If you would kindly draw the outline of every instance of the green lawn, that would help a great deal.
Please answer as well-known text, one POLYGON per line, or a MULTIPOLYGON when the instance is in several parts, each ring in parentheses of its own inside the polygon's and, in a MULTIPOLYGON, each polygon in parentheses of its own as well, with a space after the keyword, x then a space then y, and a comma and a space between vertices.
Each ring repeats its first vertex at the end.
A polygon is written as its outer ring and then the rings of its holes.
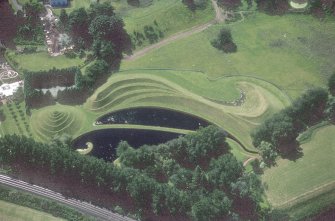
POLYGON ((13 52, 9 52, 8 57, 15 62, 19 64, 18 69, 22 71, 23 70, 35 71, 46 70, 52 69, 54 67, 59 69, 64 68, 81 65, 83 64, 83 60, 77 57, 72 59, 68 58, 63 55, 55 57, 53 57, 49 56, 47 52, 41 52, 30 54, 19 54, 17 55, 13 52))
MULTIPOLYGON (((134 7, 129 5, 126 0, 112 0, 111 2, 115 10, 116 14, 123 18, 127 32, 131 34, 135 31, 143 33, 144 26, 150 26, 157 30, 161 30, 165 38, 166 37, 177 32, 190 28, 196 25, 202 24, 214 19, 214 11, 209 0, 206 9, 199 9, 192 12, 179 0, 165 0, 141 1, 144 2, 149 2, 142 7, 134 7), (153 24, 155 20, 157 24, 153 24)), ((75 9, 82 7, 88 8, 92 0, 71 0, 71 7, 65 9, 69 13, 75 9)), ((54 9, 55 14, 59 15, 61 9, 54 9)), ((141 47, 144 47, 150 43, 146 40, 141 47)), ((99 2, 105 2, 105 0, 99 2)))
POLYGON ((64 219, 56 218, 49 214, 35 210, 25 207, 20 206, 10 203, 5 202, 0 200, 0 220, 3 221, 60 221, 64 219))
POLYGON ((277 161, 278 166, 266 170, 263 176, 263 181, 267 187, 266 194, 270 203, 276 207, 284 207, 305 200, 309 197, 320 194, 325 190, 333 189, 335 186, 335 174, 333 170, 335 167, 334 155, 335 151, 335 136, 335 126, 333 125, 317 128, 310 141, 302 145, 303 156, 295 161, 281 159, 277 161))
POLYGON ((116 7, 118 12, 123 18, 125 22, 128 33, 132 33, 134 31, 138 31, 143 32, 143 27, 147 25, 155 27, 154 22, 155 20, 158 25, 158 29, 162 30, 165 37, 177 32, 181 31, 196 25, 202 24, 214 19, 214 11, 209 0, 206 9, 202 10, 196 10, 195 12, 191 12, 180 0, 154 0, 152 5, 148 7, 142 8, 135 8, 126 6, 126 0, 123 0, 124 4, 120 7, 116 7))
POLYGON ((335 22, 334 18, 326 19, 321 22, 315 18, 309 16, 297 14, 287 15, 281 17, 255 13, 242 22, 229 25, 217 25, 203 32, 165 46, 149 53, 145 56, 133 61, 124 61, 120 69, 153 68, 166 68, 199 70, 205 72, 209 78, 213 79, 225 76, 239 75, 257 77, 275 84, 282 88, 293 97, 297 97, 305 89, 315 86, 324 85, 327 79, 335 68, 335 53, 332 52, 335 50, 335 22), (238 52, 231 54, 224 54, 211 46, 210 42, 222 27, 227 27, 231 29, 234 40, 238 47, 238 52))

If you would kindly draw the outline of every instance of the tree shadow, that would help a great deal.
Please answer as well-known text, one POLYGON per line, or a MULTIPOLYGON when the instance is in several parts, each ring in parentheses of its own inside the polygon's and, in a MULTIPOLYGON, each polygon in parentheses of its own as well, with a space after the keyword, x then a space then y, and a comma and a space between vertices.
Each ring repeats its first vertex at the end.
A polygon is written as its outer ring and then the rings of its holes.
POLYGON ((287 160, 295 161, 300 158, 304 155, 301 147, 300 146, 298 141, 294 140, 294 141, 290 143, 286 143, 279 146, 279 152, 280 156, 284 159, 289 159, 287 160))

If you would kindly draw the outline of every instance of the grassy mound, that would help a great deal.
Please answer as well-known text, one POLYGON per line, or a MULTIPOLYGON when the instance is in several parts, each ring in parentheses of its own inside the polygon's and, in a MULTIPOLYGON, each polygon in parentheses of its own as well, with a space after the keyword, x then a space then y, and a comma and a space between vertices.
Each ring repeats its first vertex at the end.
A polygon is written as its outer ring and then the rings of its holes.
POLYGON ((58 105, 47 107, 34 112, 31 118, 31 126, 33 134, 40 140, 44 141, 48 140, 52 138, 56 135, 60 135, 64 133, 71 135, 75 134, 81 129, 83 122, 86 116, 76 108, 68 106, 58 105))
POLYGON ((113 111, 127 108, 140 107, 158 107, 171 109, 195 115, 205 119, 225 129, 236 137, 241 140, 244 145, 253 149, 249 133, 264 117, 284 107, 289 104, 289 98, 273 85, 263 81, 241 76, 215 80, 208 80, 204 74, 198 72, 163 70, 135 70, 120 73, 112 76, 109 81, 97 90, 88 100, 84 106, 87 111, 100 115, 113 111), (246 96, 241 105, 233 105, 232 101, 240 99, 240 95, 239 91, 243 91, 246 96), (226 94, 229 100, 225 101, 226 94))

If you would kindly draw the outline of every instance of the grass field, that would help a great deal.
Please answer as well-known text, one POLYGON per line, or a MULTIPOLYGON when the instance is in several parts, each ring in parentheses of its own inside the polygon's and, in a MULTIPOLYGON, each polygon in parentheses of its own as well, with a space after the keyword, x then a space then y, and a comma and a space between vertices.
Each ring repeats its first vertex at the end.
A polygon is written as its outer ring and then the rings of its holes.
POLYGON ((240 75, 260 78, 275 84, 286 91, 293 97, 297 97, 305 89, 315 86, 324 85, 327 79, 335 68, 335 53, 332 52, 335 50, 335 22, 334 18, 330 19, 326 19, 322 22, 310 16, 296 14, 279 17, 255 13, 242 22, 229 25, 217 25, 203 32, 190 37, 170 44, 149 53, 145 56, 133 61, 126 61, 122 63, 121 69, 152 68, 166 68, 199 70, 205 72, 209 78, 213 79, 224 76, 240 75), (238 52, 231 54, 225 54, 217 50, 211 46, 210 42, 222 27, 230 27, 234 40, 238 47, 238 52))
POLYGON ((335 187, 335 172, 330 168, 335 168, 334 156, 335 148, 334 144, 335 140, 334 136, 335 132, 335 126, 331 125, 316 129, 310 141, 302 145, 303 157, 295 161, 290 161, 285 159, 281 159, 277 161, 278 166, 266 170, 263 176, 263 181, 267 187, 266 193, 269 201, 274 207, 284 207, 302 201, 311 196, 319 195, 323 190, 332 189, 335 187))
POLYGON ((38 211, 25 207, 20 206, 10 203, 5 202, 0 200, 0 220, 3 221, 60 221, 64 219, 62 219, 54 217, 52 215, 38 211))
POLYGON ((22 71, 22 70, 37 71, 44 70, 48 70, 54 67, 60 69, 75 66, 82 65, 84 61, 79 58, 75 58, 71 59, 68 58, 63 55, 55 57, 53 57, 49 56, 47 52, 41 52, 30 54, 19 54, 17 55, 13 52, 9 52, 8 55, 13 61, 19 64, 18 69, 22 71))

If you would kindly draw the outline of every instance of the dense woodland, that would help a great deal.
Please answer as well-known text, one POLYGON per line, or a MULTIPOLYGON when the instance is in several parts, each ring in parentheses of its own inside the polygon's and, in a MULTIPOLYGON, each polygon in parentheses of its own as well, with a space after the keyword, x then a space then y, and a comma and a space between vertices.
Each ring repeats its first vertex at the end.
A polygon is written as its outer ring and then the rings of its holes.
MULTIPOLYGON (((3 165, 11 166, 15 169, 17 174, 24 174, 27 169, 48 172, 52 178, 62 177, 68 185, 92 188, 114 196, 119 196, 118 201, 114 201, 115 205, 126 205, 125 208, 138 215, 145 217, 174 217, 173 220, 185 219, 200 220, 224 220, 231 219, 236 221, 239 217, 257 221, 263 213, 259 205, 262 197, 262 186, 258 177, 253 173, 247 173, 242 165, 229 151, 229 145, 225 142, 226 134, 222 129, 212 126, 157 146, 144 146, 136 150, 131 147, 125 142, 120 143, 117 149, 117 154, 120 161, 120 166, 115 166, 111 163, 92 157, 81 155, 62 142, 53 142, 49 144, 38 143, 31 139, 14 135, 0 138, 0 151, 1 161, 3 165)), ((85 199, 86 193, 78 196, 85 199)), ((81 194, 73 192, 72 194, 81 194)))

